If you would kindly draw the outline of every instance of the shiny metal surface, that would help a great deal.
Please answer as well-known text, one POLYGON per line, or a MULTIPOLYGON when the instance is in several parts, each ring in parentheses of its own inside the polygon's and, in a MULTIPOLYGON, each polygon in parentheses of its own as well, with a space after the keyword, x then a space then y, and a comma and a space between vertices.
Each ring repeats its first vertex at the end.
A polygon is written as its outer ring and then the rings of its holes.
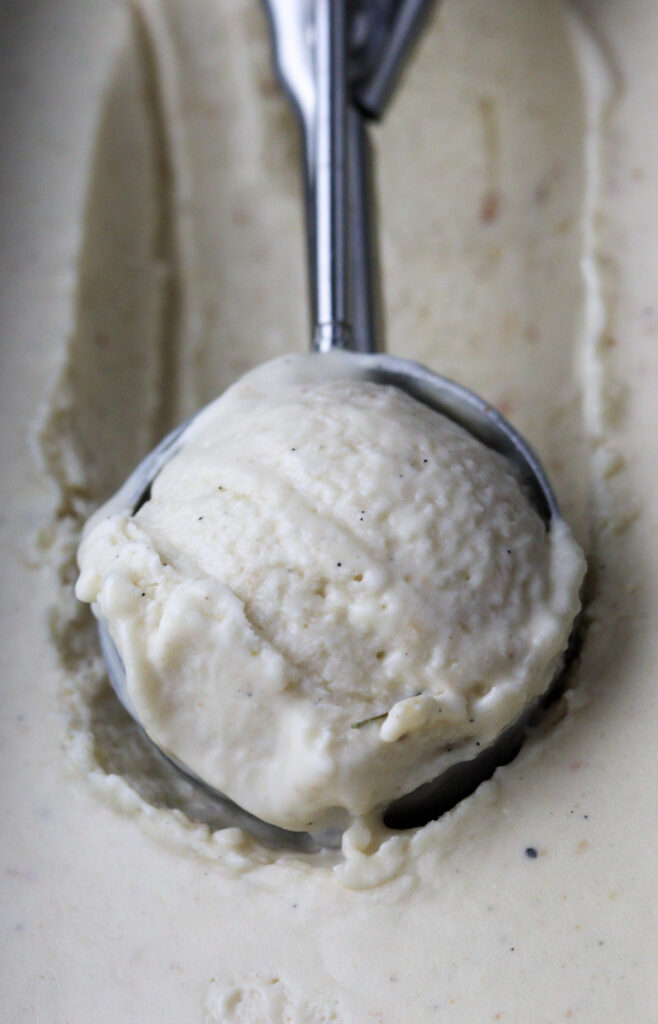
POLYGON ((373 201, 372 162, 366 119, 380 118, 395 86, 401 67, 433 0, 265 0, 272 31, 274 59, 281 82, 299 119, 303 140, 309 284, 314 349, 322 353, 335 347, 370 353, 382 348, 382 310, 377 257, 375 205, 373 201))
POLYGON ((319 352, 350 347, 350 328, 348 302, 348 226, 347 119, 347 57, 345 3, 332 0, 315 0, 314 25, 315 115, 309 139, 310 163, 309 169, 310 181, 309 214, 314 224, 314 251, 312 263, 315 269, 315 299, 313 348, 319 352))

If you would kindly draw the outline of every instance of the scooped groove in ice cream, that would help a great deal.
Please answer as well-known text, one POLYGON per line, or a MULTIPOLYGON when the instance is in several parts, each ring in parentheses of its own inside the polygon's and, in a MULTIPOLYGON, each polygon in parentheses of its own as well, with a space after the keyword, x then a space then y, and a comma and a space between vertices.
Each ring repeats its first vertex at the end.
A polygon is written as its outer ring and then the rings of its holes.
POLYGON ((348 356, 287 356, 252 371, 202 412, 187 430, 182 448, 157 476, 150 499, 133 515, 103 508, 89 524, 79 554, 78 596, 102 610, 125 666, 129 696, 150 737, 213 786, 262 819, 293 830, 321 826, 340 809, 359 816, 415 788, 493 740, 550 683, 578 608, 585 561, 566 524, 557 520, 548 530, 525 496, 510 463, 448 420, 398 389, 350 377, 348 356))

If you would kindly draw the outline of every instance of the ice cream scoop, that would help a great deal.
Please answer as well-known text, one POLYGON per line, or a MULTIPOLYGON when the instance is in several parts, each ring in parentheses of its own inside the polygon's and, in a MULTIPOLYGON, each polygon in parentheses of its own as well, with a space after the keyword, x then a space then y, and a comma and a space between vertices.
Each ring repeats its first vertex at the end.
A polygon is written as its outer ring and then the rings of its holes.
MULTIPOLYGON (((344 377, 397 390, 443 416, 513 465, 521 492, 549 532, 562 523, 550 484, 536 456, 512 426, 484 400, 464 388, 408 360, 374 352, 373 274, 370 259, 367 192, 362 123, 354 105, 348 101, 346 5, 326 0, 302 4, 270 4, 279 65, 304 126, 308 205, 309 245, 314 323, 313 361, 330 360, 332 351, 340 348, 344 377), (297 62, 290 63, 291 46, 297 46, 297 62), (352 332, 352 310, 357 330, 352 332)), ((137 513, 150 499, 154 481, 187 444, 194 424, 186 423, 171 434, 140 465, 102 513, 137 513)), ((519 715, 518 705, 494 737, 484 762, 471 748, 466 758, 469 767, 455 787, 455 758, 450 765, 450 789, 460 796, 510 753, 509 725, 518 735, 519 719, 525 719, 541 694, 534 693, 519 715)), ((96 604, 102 646, 113 685, 121 701, 139 722, 140 716, 126 686, 126 668, 118 652, 101 608, 96 604)), ((388 39, 399 57, 422 5, 398 4, 388 39)), ((387 743, 404 739, 406 724, 430 713, 415 700, 390 718, 387 743)), ((416 785, 398 794, 391 814, 403 823, 407 812, 414 813, 418 789, 416 785)), ((305 827, 291 815, 268 814, 267 805, 258 803, 256 812, 265 820, 289 823, 293 830, 305 827)), ((207 780, 192 770, 189 762, 173 754, 174 763, 207 787, 207 780)), ((385 65, 391 80, 397 61, 385 62, 386 49, 371 78, 385 65)), ((558 666, 558 658, 550 657, 551 678, 558 666)), ((330 817, 318 817, 319 826, 325 829, 330 817)), ((281 840, 287 839, 284 828, 277 833, 281 840)))
POLYGON ((77 591, 106 618, 126 671, 126 698, 150 737, 207 782, 255 815, 288 830, 325 832, 389 804, 487 747, 546 690, 565 648, 579 600, 583 558, 566 524, 553 521, 549 530, 525 494, 515 464, 398 387, 363 378, 350 354, 282 356, 249 372, 197 416, 154 481, 148 501, 138 509, 102 510, 84 534, 77 591))

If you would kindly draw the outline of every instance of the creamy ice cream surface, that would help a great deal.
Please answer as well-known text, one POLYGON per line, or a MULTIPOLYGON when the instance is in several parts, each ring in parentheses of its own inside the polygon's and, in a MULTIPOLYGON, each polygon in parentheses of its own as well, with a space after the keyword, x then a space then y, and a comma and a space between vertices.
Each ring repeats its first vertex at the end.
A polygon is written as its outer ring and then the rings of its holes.
POLYGON ((412 790, 492 740, 550 683, 577 611, 584 560, 565 523, 558 519, 548 530, 527 499, 508 460, 489 449, 450 420, 396 388, 357 378, 349 355, 285 357, 250 372, 193 421, 138 512, 114 514, 116 501, 94 518, 81 547, 77 594, 104 614, 126 669, 129 699, 150 736, 209 783, 258 816, 292 830, 321 825, 339 808, 357 816, 412 790))
MULTIPOLYGON (((3 131, 0 232, 0 541, 2 837, 0 861, 2 1019, 17 1024, 189 1024, 593 1024, 644 1024, 656 1018, 657 805, 658 523, 656 396, 658 177, 658 20, 647 0, 444 0, 430 17, 375 139, 387 348, 481 393, 526 436, 547 469, 563 514, 588 557, 580 651, 557 698, 516 757, 448 812, 422 826, 397 830, 373 814, 351 823, 337 849, 315 849, 302 832, 281 846, 217 802, 209 809, 198 790, 155 753, 109 685, 92 613, 74 597, 81 529, 160 438, 220 394, 225 404, 236 381, 285 352, 305 352, 308 337, 296 125, 274 76, 263 4, 220 0, 37 0, 7 6, 0 40, 3 131)), ((308 544, 303 554, 325 592, 309 595, 327 617, 329 600, 363 612, 375 588, 404 590, 401 564, 384 562, 373 517, 386 492, 358 505, 342 479, 316 468, 303 414, 279 454, 279 485, 339 494, 326 517, 346 554, 308 544), (338 575, 357 554, 377 568, 360 581, 338 575)), ((137 592, 123 568, 127 601, 155 619, 174 591, 213 577, 204 540, 212 531, 198 496, 175 513, 161 477, 153 502, 136 517, 145 569, 157 583, 137 592)), ((391 706, 414 693, 387 659, 400 637, 394 631, 369 652, 383 700, 349 718, 349 735, 396 752, 419 739, 423 727, 394 740, 398 726, 417 725, 427 708, 390 716, 391 706), (372 711, 383 717, 352 730, 372 711)), ((245 610, 264 649, 252 606, 264 581, 245 581, 227 549, 226 627, 244 639, 245 610)), ((515 563, 553 577, 531 523, 516 536, 515 563), (521 560, 524 542, 538 557, 521 560)), ((397 501, 437 479, 443 436, 431 461, 404 470, 397 501)), ((259 529, 269 558, 286 539, 252 514, 235 543, 251 547, 259 529)), ((283 675, 270 663, 271 700, 281 707, 310 674, 276 689, 293 659, 282 651, 283 675)), ((307 532, 319 528, 299 497, 289 513, 307 532)), ((341 632, 347 651, 368 628, 367 615, 341 632)), ((231 422, 249 417, 245 395, 235 391, 231 422)), ((245 505, 247 465, 244 459, 231 469, 245 505)), ((247 438, 260 465, 278 454, 247 438)), ((405 524, 386 522, 397 553, 405 524)), ((273 440, 275 408, 258 400, 273 440)))

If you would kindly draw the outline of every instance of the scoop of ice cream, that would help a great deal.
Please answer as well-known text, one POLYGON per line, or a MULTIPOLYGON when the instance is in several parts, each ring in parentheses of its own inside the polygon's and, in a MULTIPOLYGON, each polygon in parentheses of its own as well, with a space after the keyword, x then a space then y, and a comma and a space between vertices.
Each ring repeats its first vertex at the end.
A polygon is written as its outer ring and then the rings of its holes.
POLYGON ((130 700, 150 736, 214 787, 263 819, 293 830, 319 826, 340 809, 357 816, 410 791, 495 738, 549 684, 578 609, 584 559, 564 522, 554 521, 549 531, 531 506, 510 463, 450 421, 398 389, 351 377, 348 358, 339 355, 287 357, 251 372, 203 412, 188 429, 181 449, 157 476, 150 498, 135 515, 98 513, 87 529, 79 554, 78 596, 101 610, 124 663, 130 700))

